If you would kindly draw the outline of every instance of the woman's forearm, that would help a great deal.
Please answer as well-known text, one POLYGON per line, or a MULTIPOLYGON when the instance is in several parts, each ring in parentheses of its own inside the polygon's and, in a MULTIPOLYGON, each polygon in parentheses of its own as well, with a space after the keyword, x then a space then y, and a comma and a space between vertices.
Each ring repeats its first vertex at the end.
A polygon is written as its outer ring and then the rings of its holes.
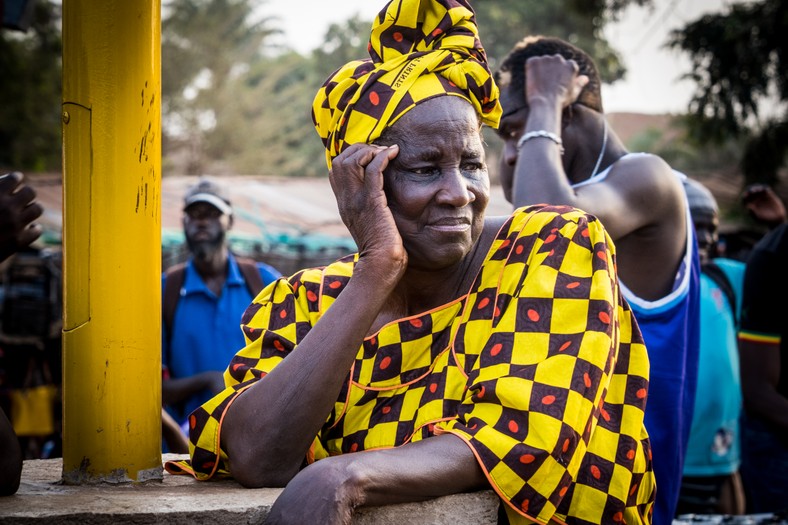
POLYGON ((230 468, 233 475, 243 486, 284 486, 298 471, 311 443, 333 407, 339 392, 364 338, 377 316, 388 294, 385 285, 381 291, 381 278, 364 274, 363 270, 354 275, 332 306, 292 352, 266 376, 237 398, 229 408, 222 426, 221 441, 230 458, 230 468))
POLYGON ((312 522, 315 516, 320 516, 323 523, 351 523, 353 510, 359 507, 421 501, 451 494, 473 491, 490 487, 470 448, 457 436, 446 434, 390 449, 373 450, 330 457, 316 462, 297 474, 277 499, 265 524, 312 522))
POLYGON ((474 491, 490 486, 470 447, 460 438, 452 434, 445 434, 391 449, 377 450, 355 454, 347 454, 341 457, 348 465, 352 480, 357 484, 363 496, 362 506, 374 506, 397 503, 419 501, 457 493, 474 491))

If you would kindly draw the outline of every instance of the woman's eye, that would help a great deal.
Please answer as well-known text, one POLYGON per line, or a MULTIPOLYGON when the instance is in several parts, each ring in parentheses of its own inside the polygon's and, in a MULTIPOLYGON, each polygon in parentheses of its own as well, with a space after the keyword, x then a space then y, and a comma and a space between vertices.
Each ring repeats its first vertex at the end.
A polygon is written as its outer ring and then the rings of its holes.
POLYGON ((438 168, 432 167, 417 167, 419 168, 414 168, 410 170, 413 173, 419 175, 433 175, 439 172, 438 168))
POLYGON ((475 162, 470 162, 462 165, 461 170, 464 176, 470 179, 476 180, 482 178, 486 172, 486 167, 483 163, 475 162))

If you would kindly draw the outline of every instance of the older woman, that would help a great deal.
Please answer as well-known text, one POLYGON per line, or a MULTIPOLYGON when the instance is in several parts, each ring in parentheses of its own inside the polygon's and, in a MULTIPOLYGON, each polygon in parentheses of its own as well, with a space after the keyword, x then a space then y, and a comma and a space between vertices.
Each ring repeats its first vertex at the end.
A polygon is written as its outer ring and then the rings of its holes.
POLYGON ((331 182, 341 214, 360 251, 323 268, 308 269, 268 286, 247 310, 241 323, 249 344, 236 355, 225 374, 227 389, 191 415, 191 461, 168 465, 169 470, 185 469, 201 479, 230 474, 246 487, 285 486, 268 519, 277 523, 348 523, 355 507, 424 499, 490 487, 500 495, 511 522, 648 523, 654 491, 648 440, 642 421, 648 382, 648 360, 628 305, 621 299, 614 270, 614 247, 598 220, 568 207, 534 206, 503 218, 485 219, 489 185, 480 130, 482 122, 496 126, 501 109, 467 0, 395 0, 375 19, 370 44, 371 60, 350 63, 329 78, 315 99, 312 115, 326 147, 331 182))

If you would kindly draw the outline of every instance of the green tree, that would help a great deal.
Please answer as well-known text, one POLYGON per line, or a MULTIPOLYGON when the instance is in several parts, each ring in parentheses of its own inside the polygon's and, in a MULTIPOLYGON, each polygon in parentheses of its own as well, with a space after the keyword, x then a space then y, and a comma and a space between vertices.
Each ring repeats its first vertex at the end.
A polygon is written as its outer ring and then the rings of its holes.
POLYGON ((367 47, 372 21, 367 19, 362 19, 358 14, 342 23, 331 24, 325 34, 323 44, 313 51, 311 56, 317 76, 322 80, 328 77, 333 71, 352 60, 368 58, 367 47))
MULTIPOLYGON (((552 2, 537 0, 471 0, 476 15, 479 32, 493 71, 515 44, 527 36, 542 35, 561 38, 583 49, 594 59, 603 82, 612 83, 624 77, 627 70, 619 54, 604 37, 603 30, 606 25, 617 20, 623 9, 630 5, 643 6, 653 8, 653 0, 560 0, 552 2)), ((491 180, 497 181, 501 142, 490 129, 485 129, 485 138, 491 180)))
POLYGON ((226 115, 226 121, 235 123, 234 129, 224 131, 225 138, 237 147, 238 153, 227 159, 231 168, 239 172, 304 177, 325 176, 327 172, 322 144, 315 132, 311 118, 311 105, 316 92, 328 76, 336 69, 351 60, 368 56, 366 48, 371 22, 355 16, 339 24, 332 24, 326 32, 323 44, 306 57, 290 50, 275 56, 261 56, 253 62, 245 73, 232 80, 234 87, 226 91, 235 93, 237 97, 220 106, 226 115))
POLYGON ((327 173, 322 145, 313 127, 311 119, 311 106, 313 98, 322 80, 317 78, 315 64, 310 59, 293 52, 274 57, 262 59, 251 66, 248 74, 234 81, 243 84, 243 88, 237 91, 242 95, 229 107, 225 105, 224 110, 231 111, 239 124, 234 131, 233 140, 239 145, 240 153, 229 161, 235 171, 243 173, 258 173, 282 176, 322 176, 327 173))
POLYGON ((788 106, 788 4, 782 0, 762 0, 729 6, 725 12, 706 15, 671 34, 669 45, 690 54, 693 70, 685 76, 695 82, 697 86, 689 108, 690 113, 689 128, 691 136, 703 143, 721 143, 733 137, 742 139, 745 143, 741 164, 746 183, 759 182, 775 185, 779 182, 779 170, 784 166, 788 144, 788 121, 786 113, 788 106), (764 108, 768 108, 769 116, 762 118, 764 108))
POLYGON ((226 134, 235 124, 226 120, 230 113, 223 109, 235 99, 232 89, 238 86, 233 80, 243 74, 247 66, 262 55, 267 39, 278 31, 272 27, 272 19, 258 16, 266 0, 171 0, 163 2, 162 41, 162 95, 165 135, 165 149, 171 151, 173 146, 186 146, 190 156, 187 170, 191 172, 202 171, 208 159, 224 159, 236 153, 226 134))
POLYGON ((603 34, 604 25, 617 20, 622 10, 629 5, 652 6, 652 0, 563 0, 552 2, 537 0, 471 0, 476 12, 480 35, 493 68, 499 63, 517 42, 529 35, 543 35, 561 38, 576 45, 590 54, 597 64, 603 81, 612 82, 622 78, 627 73, 620 56, 610 45, 603 34))
MULTIPOLYGON (((351 60, 369 56, 366 49, 372 21, 357 16, 329 27, 320 46, 305 57, 291 50, 280 50, 276 53, 238 53, 224 49, 217 58, 206 58, 202 55, 219 53, 221 39, 209 40, 203 35, 218 31, 210 26, 219 22, 197 10, 198 7, 217 3, 221 0, 172 0, 168 6, 181 8, 165 15, 163 41, 163 65, 165 111, 171 127, 190 130, 182 144, 188 144, 193 150, 190 172, 203 171, 210 159, 213 170, 230 170, 243 173, 261 173, 288 176, 326 176, 324 151, 311 122, 311 106, 314 95, 331 72, 351 60), (223 85, 217 86, 211 83, 199 90, 200 80, 216 78, 215 71, 225 71, 223 85), (235 60, 230 67, 224 61, 228 56, 235 60), (221 67, 211 66, 218 60, 221 67)), ((604 77, 611 82, 625 73, 619 57, 601 37, 604 25, 614 19, 623 7, 631 4, 650 5, 651 0, 565 0, 554 4, 533 0, 472 0, 483 40, 494 68, 496 57, 502 58, 514 44, 528 34, 549 34, 567 39, 588 50, 599 62, 604 77)), ((491 172, 494 178, 495 156, 500 147, 498 139, 488 138, 491 172)), ((250 0, 232 0, 236 4, 249 4, 250 0)), ((241 24, 235 23, 231 27, 234 31, 241 24)), ((220 22, 230 18, 225 14, 220 22)))
POLYGON ((52 2, 40 1, 35 4, 31 26, 25 33, 6 29, 0 30, 0 70, 2 78, 0 82, 0 153, 0 166, 22 170, 38 171, 57 170, 61 165, 61 57, 62 53, 59 10, 52 2))

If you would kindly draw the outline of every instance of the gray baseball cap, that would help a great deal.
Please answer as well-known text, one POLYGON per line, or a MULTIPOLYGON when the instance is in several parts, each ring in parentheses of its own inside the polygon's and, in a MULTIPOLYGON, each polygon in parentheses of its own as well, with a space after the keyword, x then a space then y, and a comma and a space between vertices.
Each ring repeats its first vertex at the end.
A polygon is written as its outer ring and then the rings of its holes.
POLYGON ((195 203, 204 202, 212 205, 218 209, 224 214, 228 215, 232 215, 232 207, 230 201, 222 187, 211 179, 205 178, 201 178, 199 182, 189 188, 184 199, 184 210, 195 203))
POLYGON ((684 186, 691 212, 704 212, 718 214, 719 211, 717 202, 711 191, 702 183, 688 177, 684 181, 684 186))

